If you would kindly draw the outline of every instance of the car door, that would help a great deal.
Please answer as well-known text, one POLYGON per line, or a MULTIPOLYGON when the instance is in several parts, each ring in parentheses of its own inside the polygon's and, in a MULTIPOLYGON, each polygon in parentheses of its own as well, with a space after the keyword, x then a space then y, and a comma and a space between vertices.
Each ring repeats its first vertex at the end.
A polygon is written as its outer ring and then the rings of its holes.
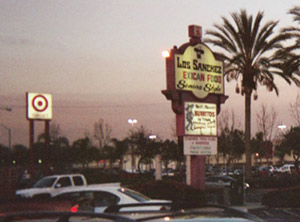
POLYGON ((62 177, 60 178, 59 178, 54 186, 54 189, 52 193, 52 196, 54 196, 60 192, 61 191, 67 189, 72 186, 72 183, 70 177, 62 177))

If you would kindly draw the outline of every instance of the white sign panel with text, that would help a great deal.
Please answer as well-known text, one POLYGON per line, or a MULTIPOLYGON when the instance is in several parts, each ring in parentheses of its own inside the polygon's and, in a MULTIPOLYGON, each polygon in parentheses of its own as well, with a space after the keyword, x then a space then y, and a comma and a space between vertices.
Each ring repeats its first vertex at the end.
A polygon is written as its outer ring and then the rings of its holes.
POLYGON ((216 155, 217 153, 217 138, 216 136, 212 137, 200 136, 185 136, 184 139, 184 155, 216 155))
POLYGON ((185 135, 196 135, 213 136, 217 136, 217 115, 216 104, 205 103, 185 102, 185 135))

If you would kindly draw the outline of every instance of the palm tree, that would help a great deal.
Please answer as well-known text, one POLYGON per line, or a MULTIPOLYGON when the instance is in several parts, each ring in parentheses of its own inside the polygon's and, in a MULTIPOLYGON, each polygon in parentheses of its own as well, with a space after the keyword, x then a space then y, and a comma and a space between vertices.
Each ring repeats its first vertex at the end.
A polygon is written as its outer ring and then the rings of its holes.
MULTIPOLYGON (((294 41, 293 42, 293 43, 289 45, 282 49, 281 54, 282 58, 286 59, 285 60, 284 67, 285 68, 285 72, 289 74, 290 76, 293 73, 297 75, 300 75, 300 57, 299 53, 300 45, 300 27, 291 26, 291 27, 284 28, 282 31, 283 32, 290 35, 294 41)), ((293 15, 293 20, 300 25, 300 7, 295 7, 290 10, 289 9, 289 14, 293 15)), ((299 81, 297 80, 300 85, 299 81)))
POLYGON ((278 96, 278 89, 274 81, 274 75, 279 75, 290 84, 291 80, 296 81, 292 78, 292 74, 288 75, 282 71, 283 64, 277 51, 283 48, 282 43, 286 39, 290 38, 290 34, 286 33, 274 34, 274 29, 279 22, 271 21, 263 25, 262 22, 263 16, 263 12, 258 12, 255 18, 244 10, 240 10, 240 12, 230 14, 233 20, 232 24, 227 18, 222 17, 223 25, 214 25, 214 30, 206 31, 209 38, 204 41, 220 48, 221 50, 217 55, 224 61, 225 67, 225 74, 227 81, 234 80, 241 81, 241 92, 237 84, 237 92, 240 92, 245 98, 245 142, 246 164, 246 178, 251 177, 251 149, 250 145, 251 133, 251 97, 254 92, 254 99, 258 98, 256 92, 258 84, 266 86, 268 91, 274 90, 278 96))

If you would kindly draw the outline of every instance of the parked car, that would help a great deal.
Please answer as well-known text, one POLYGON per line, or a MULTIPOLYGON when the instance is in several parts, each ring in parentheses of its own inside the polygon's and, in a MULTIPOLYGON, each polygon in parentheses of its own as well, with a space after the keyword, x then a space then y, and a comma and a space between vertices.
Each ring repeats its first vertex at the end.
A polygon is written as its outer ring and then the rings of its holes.
MULTIPOLYGON (((142 221, 173 221, 190 222, 201 221, 238 222, 262 222, 263 220, 247 212, 228 207, 214 206, 209 205, 207 206, 198 207, 195 209, 180 207, 171 207, 164 211, 142 212, 138 210, 136 211, 121 211, 120 204, 119 206, 110 208, 108 213, 104 213, 78 212, 74 213, 70 212, 32 212, 28 213, 7 215, 7 216, 0 218, 1 221, 18 221, 22 222, 24 221, 28 222, 45 221, 76 221, 80 222, 99 221, 133 222, 142 221)), ((141 207, 150 206, 147 204, 140 204, 140 206, 136 204, 123 207, 129 208, 128 207, 137 209, 141 207)))
POLYGON ((172 203, 168 200, 162 200, 152 199, 136 191, 126 188, 120 186, 120 183, 109 183, 107 184, 100 184, 90 185, 82 187, 71 187, 67 189, 61 191, 55 194, 54 198, 57 199, 63 198, 64 199, 69 198, 80 199, 84 199, 89 198, 93 201, 94 207, 93 212, 103 212, 108 206, 115 205, 124 204, 145 203, 149 203, 156 202, 162 203, 162 206, 148 207, 140 208, 143 210, 156 210, 162 207, 164 203, 172 203))
POLYGON ((295 165, 293 164, 284 164, 284 165, 280 167, 278 171, 281 173, 292 173, 295 169, 295 165))
POLYGON ((45 196, 49 196, 53 197, 54 196, 61 191, 67 189, 71 187, 82 187, 87 185, 87 182, 85 178, 82 174, 67 174, 65 175, 55 175, 44 177, 36 182, 33 186, 32 188, 18 190, 16 191, 16 195, 23 198, 28 198, 45 196))
POLYGON ((46 198, 48 199, 40 198, 17 198, 19 199, 15 199, 1 200, 0 205, 0 216, 3 216, 11 213, 32 212, 43 212, 47 211, 64 212, 77 212, 79 207, 81 208, 85 207, 86 209, 89 204, 91 208, 92 203, 83 199, 72 200, 68 199, 62 199, 58 200, 52 199, 46 198))
MULTIPOLYGON (((235 185, 233 184, 237 184, 238 182, 237 180, 229 176, 210 176, 206 178, 206 186, 214 186, 218 187, 223 186, 231 188, 235 185)), ((251 186, 247 183, 245 183, 244 186, 245 189, 249 188, 251 186)))

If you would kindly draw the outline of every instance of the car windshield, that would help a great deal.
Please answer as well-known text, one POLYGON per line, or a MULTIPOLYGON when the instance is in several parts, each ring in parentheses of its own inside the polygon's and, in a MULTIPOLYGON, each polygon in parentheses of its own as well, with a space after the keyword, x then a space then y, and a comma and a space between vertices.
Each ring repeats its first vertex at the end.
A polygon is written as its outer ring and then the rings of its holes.
POLYGON ((44 178, 36 182, 33 186, 35 188, 47 188, 52 187, 56 179, 57 178, 44 178))
POLYGON ((147 196, 140 193, 132 190, 130 189, 128 189, 122 188, 117 191, 121 192, 126 195, 140 202, 145 202, 151 200, 151 198, 147 197, 147 196))

